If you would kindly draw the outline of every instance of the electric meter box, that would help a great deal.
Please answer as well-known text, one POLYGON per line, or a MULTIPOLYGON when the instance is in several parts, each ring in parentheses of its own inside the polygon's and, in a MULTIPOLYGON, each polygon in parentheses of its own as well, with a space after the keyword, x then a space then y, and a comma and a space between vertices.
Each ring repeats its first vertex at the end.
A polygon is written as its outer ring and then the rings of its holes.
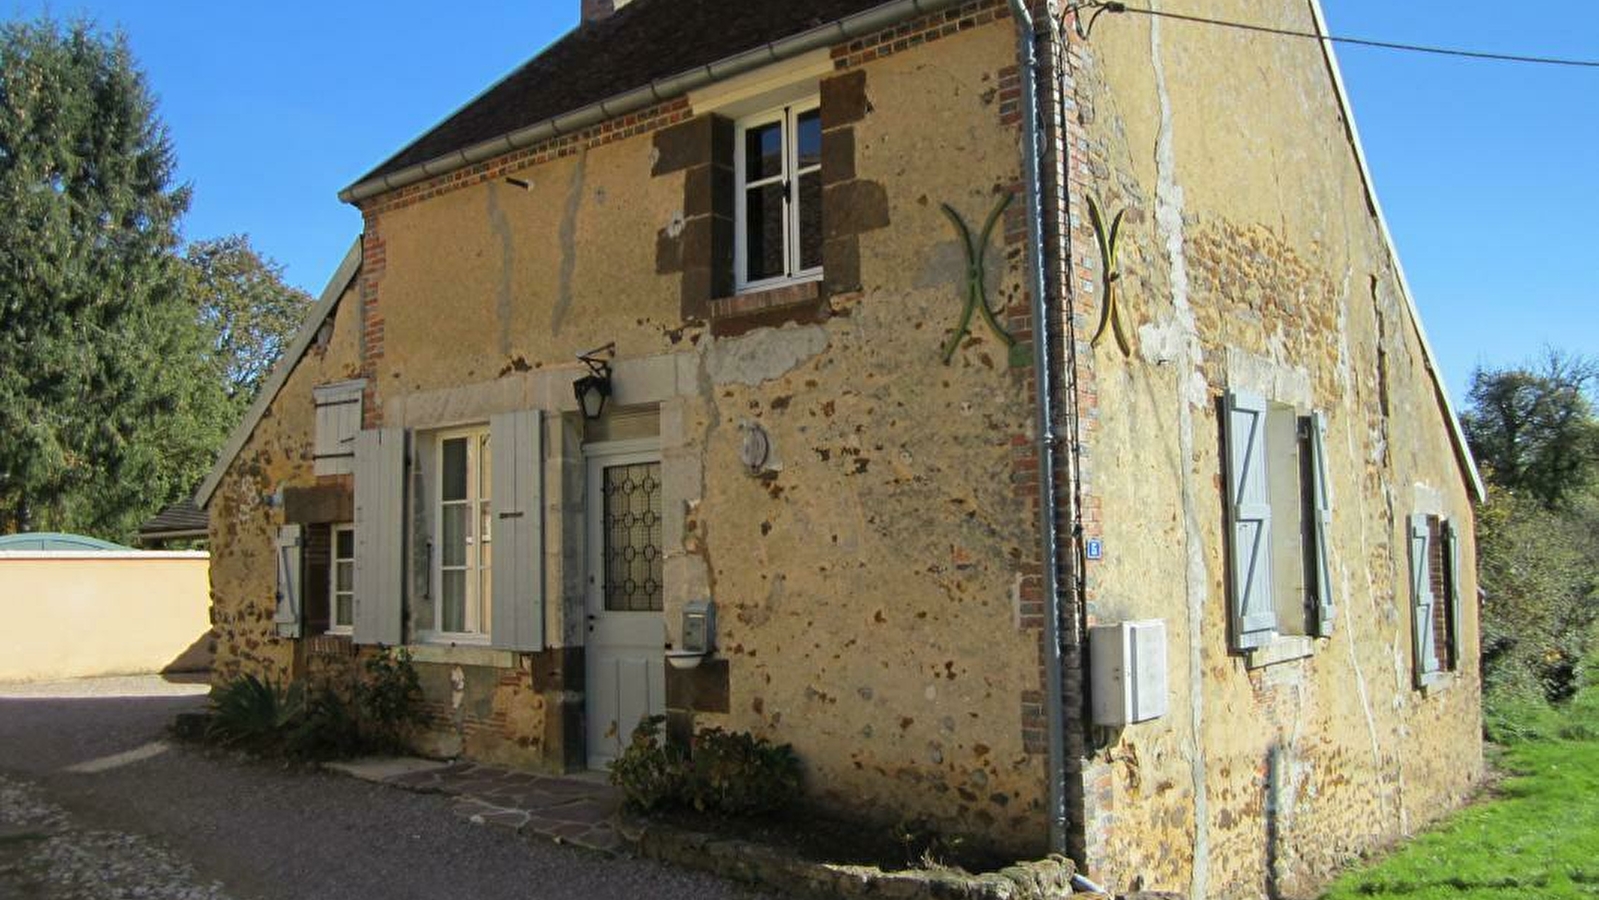
POLYGON ((685 606, 682 622, 681 645, 683 650, 709 654, 714 648, 715 622, 715 603, 708 599, 689 601, 685 606))
POLYGON ((1094 724, 1102 726, 1121 726, 1150 720, 1166 715, 1169 705, 1167 683, 1167 643, 1165 623, 1161 620, 1143 620, 1091 627, 1089 631, 1091 666, 1091 705, 1094 724))

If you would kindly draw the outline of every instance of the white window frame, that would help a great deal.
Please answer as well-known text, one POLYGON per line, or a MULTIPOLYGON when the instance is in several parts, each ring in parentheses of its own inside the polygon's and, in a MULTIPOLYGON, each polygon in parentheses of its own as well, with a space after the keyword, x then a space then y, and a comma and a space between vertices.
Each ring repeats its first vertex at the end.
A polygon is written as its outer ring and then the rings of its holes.
POLYGON ((800 250, 800 177, 821 171, 820 159, 815 166, 799 167, 796 123, 800 116, 820 109, 819 96, 813 96, 745 117, 736 122, 734 131, 735 285, 739 293, 819 280, 824 276, 821 264, 808 269, 796 270, 800 250), (748 277, 748 247, 747 230, 749 189, 786 181, 784 220, 785 226, 783 254, 785 274, 753 281, 748 277), (747 182, 746 135, 750 129, 769 125, 775 122, 782 124, 782 171, 778 174, 752 183, 747 182))
POLYGON ((492 529, 481 540, 477 533, 492 516, 492 484, 481 481, 481 453, 490 446, 490 429, 487 423, 441 430, 432 434, 434 487, 429 524, 430 559, 429 570, 433 628, 420 636, 424 641, 463 644, 489 644, 491 637, 492 609, 482 603, 482 586, 492 580, 492 553, 488 566, 483 563, 481 551, 484 544, 492 545, 492 529), (467 571, 464 624, 463 631, 447 631, 443 629, 443 574, 445 569, 441 544, 445 506, 468 504, 475 514, 468 517, 467 549, 466 564, 458 568, 467 571), (443 449, 445 442, 454 439, 467 439, 467 478, 468 496, 464 501, 446 501, 443 497, 445 459, 443 449))
POLYGON ((341 635, 353 635, 354 621, 354 572, 356 556, 355 545, 355 527, 353 523, 337 523, 330 526, 329 537, 328 626, 327 633, 341 635), (338 573, 340 563, 348 563, 351 571, 350 588, 341 592, 338 587, 338 573), (338 618, 338 602, 341 595, 349 597, 351 618, 349 622, 341 623, 338 618), (339 537, 341 533, 348 533, 351 538, 351 555, 347 557, 339 556, 339 537))

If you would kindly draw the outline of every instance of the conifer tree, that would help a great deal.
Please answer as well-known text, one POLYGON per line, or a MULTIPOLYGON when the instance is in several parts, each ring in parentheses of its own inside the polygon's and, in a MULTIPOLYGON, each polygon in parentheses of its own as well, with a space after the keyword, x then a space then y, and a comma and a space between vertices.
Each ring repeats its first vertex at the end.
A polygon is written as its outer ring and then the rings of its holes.
POLYGON ((224 387, 208 372, 205 335, 177 255, 179 219, 189 204, 189 189, 174 182, 175 158, 150 92, 122 34, 104 34, 88 23, 63 24, 47 20, 0 24, 0 264, 0 533, 28 530, 74 530, 125 540, 141 519, 194 486, 231 423, 224 387))

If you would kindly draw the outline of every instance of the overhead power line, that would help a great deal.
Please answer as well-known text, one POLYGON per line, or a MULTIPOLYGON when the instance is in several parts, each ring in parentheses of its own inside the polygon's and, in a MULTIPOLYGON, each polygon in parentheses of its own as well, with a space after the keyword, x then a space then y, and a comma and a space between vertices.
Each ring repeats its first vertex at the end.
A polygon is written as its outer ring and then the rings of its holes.
POLYGON ((1358 38, 1334 36, 1250 23, 1237 22, 1135 6, 1125 3, 1108 1, 1077 4, 1067 10, 1077 15, 1079 33, 1086 37, 1102 13, 1133 13, 1267 34, 1402 51, 1475 59, 1531 64, 1588 68, 1599 68, 1599 60, 1592 60, 1497 53, 1358 38), (1089 11, 1094 11, 1085 29, 1082 23, 1082 16, 1089 11))

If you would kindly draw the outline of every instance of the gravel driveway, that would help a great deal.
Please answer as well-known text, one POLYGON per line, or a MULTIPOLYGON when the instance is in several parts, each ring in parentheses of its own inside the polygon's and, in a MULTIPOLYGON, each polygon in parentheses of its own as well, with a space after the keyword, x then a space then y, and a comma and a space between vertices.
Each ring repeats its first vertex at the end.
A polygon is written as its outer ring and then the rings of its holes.
POLYGON ((212 758, 184 747, 153 747, 176 712, 204 705, 203 688, 148 679, 87 680, 44 687, 0 688, 0 897, 75 898, 127 897, 262 900, 335 897, 353 900, 544 898, 748 898, 756 895, 710 876, 673 870, 649 861, 605 858, 456 819, 443 796, 407 793, 341 776, 212 758), (67 771, 88 762, 100 772, 67 771))

